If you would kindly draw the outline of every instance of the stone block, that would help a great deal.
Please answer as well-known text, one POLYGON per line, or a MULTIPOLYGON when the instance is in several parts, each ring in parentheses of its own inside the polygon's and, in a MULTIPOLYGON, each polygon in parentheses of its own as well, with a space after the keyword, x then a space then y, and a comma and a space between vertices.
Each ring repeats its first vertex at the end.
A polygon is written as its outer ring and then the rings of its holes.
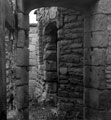
POLYGON ((44 60, 49 60, 56 61, 57 59, 57 52, 55 51, 47 51, 43 54, 46 54, 44 56, 44 60))
POLYGON ((29 45, 29 50, 31 51, 35 51, 36 47, 35 49, 35 45, 29 45))
POLYGON ((55 82, 51 82, 53 83, 48 83, 48 93, 56 93, 57 91, 57 83, 55 82))
POLYGON ((22 67, 16 67, 16 71, 15 69, 16 73, 16 78, 18 79, 23 78, 27 78, 28 80, 28 70, 27 72, 26 68, 22 67))
POLYGON ((111 1, 109 0, 101 0, 99 1, 98 1, 92 9, 92 13, 94 14, 97 13, 110 14, 111 12, 111 6, 110 8, 111 4, 111 1))
MULTIPOLYGON (((108 43, 108 32, 107 31, 105 32, 92 32, 91 42, 91 46, 94 47, 107 47, 108 43)), ((90 40, 90 39, 89 38, 89 40, 90 40)))
POLYGON ((77 64, 75 63, 80 63, 81 61, 80 62, 81 57, 79 55, 68 54, 60 56, 60 62, 63 62, 74 63, 77 64))
POLYGON ((24 13, 17 13, 18 27, 19 29, 28 30, 29 30, 29 16, 27 15, 22 14, 24 13))
POLYGON ((90 13, 86 13, 84 17, 84 32, 87 33, 91 32, 91 23, 90 25, 91 19, 90 21, 91 17, 90 13))
POLYGON ((66 90, 59 90, 58 93, 59 98, 60 97, 69 98, 69 92, 66 90))
POLYGON ((60 102, 59 105, 59 109, 62 111, 68 111, 72 110, 73 106, 73 104, 72 103, 68 103, 60 102))
POLYGON ((37 65, 37 63, 36 59, 29 59, 29 65, 33 66, 37 65))
POLYGON ((106 114, 104 110, 102 111, 97 110, 86 107, 85 110, 85 120, 105 120, 106 118, 106 114))
POLYGON ((23 30, 19 30, 18 32, 18 36, 17 47, 24 47, 25 43, 25 38, 26 40, 25 35, 25 31, 23 30))
POLYGON ((35 51, 30 51, 29 58, 32 59, 37 59, 37 56, 35 51))
POLYGON ((61 67, 60 70, 60 74, 64 75, 67 74, 68 71, 66 67, 61 67))
POLYGON ((84 76, 85 74, 85 86, 87 87, 91 87, 99 89, 105 89, 106 87, 105 71, 105 67, 100 67, 102 66, 96 67, 97 66, 93 66, 89 67, 85 67, 84 71, 85 70, 84 76))
POLYGON ((37 78, 37 71, 30 71, 29 74, 29 79, 32 80, 36 80, 37 78))
POLYGON ((107 107, 107 101, 108 97, 107 99, 108 95, 107 97, 107 91, 104 91, 91 88, 87 88, 86 90, 85 88, 85 103, 87 107, 90 107, 94 109, 101 110, 105 110, 107 107))
POLYGON ((15 119, 22 120, 28 120, 29 118, 29 109, 28 108, 24 110, 21 110, 21 112, 19 111, 17 111, 17 115, 16 115, 15 119))
POLYGON ((84 50, 85 64, 88 65, 100 65, 104 66, 106 62, 106 50, 103 48, 87 48, 84 50))
POLYGON ((44 74, 44 80, 48 82, 49 80, 49 82, 51 81, 54 82, 52 81, 57 81, 57 73, 55 72, 51 72, 45 71, 44 74))
POLYGON ((101 14, 95 14, 97 15, 93 15, 91 18, 91 30, 93 31, 106 30, 107 30, 107 15, 101 14))
POLYGON ((65 16, 64 18, 64 22, 67 23, 73 22, 76 21, 77 17, 76 15, 68 15, 70 16, 65 16))
POLYGON ((107 30, 111 32, 111 15, 108 15, 108 23, 107 30))
POLYGON ((44 64, 45 66, 45 70, 48 71, 57 71, 57 63, 55 61, 45 60, 44 64))
POLYGON ((21 49, 23 48, 17 48, 16 61, 17 66, 29 66, 29 50, 27 48, 21 49))
POLYGON ((84 36, 84 34, 79 32, 78 33, 74 32, 76 33, 70 32, 69 33, 65 34, 67 33, 64 33, 65 37, 65 39, 71 40, 81 38, 85 37, 84 36))
POLYGON ((52 44, 48 43, 47 45, 46 43, 45 50, 45 51, 50 50, 55 50, 56 51, 57 50, 57 46, 56 43, 52 44))
POLYGON ((63 39, 64 37, 64 33, 63 29, 60 29, 56 32, 58 33, 58 37, 59 39, 63 39))
POLYGON ((17 0, 17 11, 22 12, 24 12, 24 7, 23 0, 17 0))
POLYGON ((91 65, 105 65, 106 59, 106 53, 105 49, 94 48, 91 52, 91 65))
POLYGON ((83 27, 83 22, 79 21, 75 21, 75 22, 70 23, 72 22, 67 23, 64 25, 64 29, 71 29, 81 27, 83 27))
POLYGON ((50 19, 52 19, 56 18, 57 14, 57 7, 51 7, 49 10, 49 15, 50 19))
POLYGON ((107 58, 107 64, 110 65, 111 63, 111 55, 108 55, 107 58))
POLYGON ((20 86, 16 88, 16 100, 17 104, 16 102, 17 108, 17 109, 21 109, 26 108, 28 107, 29 101, 28 96, 29 98, 28 93, 28 85, 23 85, 25 86, 20 86))

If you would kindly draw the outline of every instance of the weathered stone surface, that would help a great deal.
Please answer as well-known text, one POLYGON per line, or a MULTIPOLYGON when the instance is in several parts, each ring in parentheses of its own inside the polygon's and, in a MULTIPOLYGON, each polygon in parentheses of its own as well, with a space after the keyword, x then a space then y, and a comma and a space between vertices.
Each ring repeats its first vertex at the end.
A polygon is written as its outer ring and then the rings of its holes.
POLYGON ((56 81, 57 81, 57 73, 55 72, 49 72, 45 71, 44 74, 44 80, 47 81, 53 81, 51 82, 56 81))
POLYGON ((95 14, 97 15, 93 15, 91 18, 91 30, 93 31, 102 30, 106 30, 107 28, 107 16, 103 14, 95 14))
POLYGON ((29 48, 31 52, 35 51, 35 45, 29 45, 29 48))
POLYGON ((106 87, 105 72, 105 67, 100 67, 93 66, 89 67, 85 67, 85 74, 84 72, 85 76, 85 83, 86 87, 91 87, 99 89, 105 89, 106 87))
MULTIPOLYGON (((91 46, 94 47, 107 47, 108 43, 108 32, 93 32, 92 35, 91 42, 91 46)), ((87 42, 88 42, 88 41, 87 40, 87 42)))
POLYGON ((91 49, 85 49, 85 62, 86 60, 85 64, 98 65, 105 65, 106 58, 106 54, 105 49, 99 48, 93 48, 91 49))
POLYGON ((97 13, 110 14, 111 12, 111 7, 110 9, 111 4, 110 0, 107 0, 103 1, 105 0, 101 0, 97 2, 93 8, 92 11, 94 14, 97 13))
POLYGON ((44 60, 51 60, 56 61, 57 59, 57 52, 55 51, 46 51, 44 56, 44 60))
POLYGON ((65 16, 64 21, 65 23, 69 22, 67 23, 71 22, 74 22, 77 18, 77 16, 75 15, 71 16, 65 16))
POLYGON ((29 103, 28 96, 28 86, 26 85, 24 86, 20 86, 16 88, 16 101, 17 103, 16 104, 18 109, 21 109, 29 107, 28 106, 28 101, 29 103))
POLYGON ((19 30, 18 32, 18 36, 17 47, 24 47, 25 43, 25 38, 26 40, 25 35, 25 31, 23 30, 19 30))
POLYGON ((60 74, 65 75, 63 74, 67 74, 67 70, 68 72, 67 68, 63 67, 61 67, 60 70, 60 74))
POLYGON ((33 66, 37 64, 37 63, 36 59, 30 59, 29 61, 29 65, 33 65, 33 66))
POLYGON ((97 110, 101 109, 105 109, 107 103, 106 102, 106 96, 103 95, 106 95, 103 93, 105 92, 100 90, 94 89, 89 89, 91 88, 87 89, 86 88, 85 95, 86 100, 85 103, 86 101, 86 106, 89 107, 93 108, 94 109, 99 109, 97 110))
POLYGON ((17 0, 17 8, 19 12, 24 12, 24 7, 23 0, 17 0))
MULTIPOLYGON (((26 68, 18 67, 16 67, 16 77, 17 79, 24 78, 22 79, 27 78, 28 79, 28 70, 27 72, 26 68)), ((28 81, 29 80, 27 80, 27 81, 28 81)))
POLYGON ((45 70, 48 71, 57 71, 57 63, 54 61, 49 61, 47 60, 44 62, 45 66, 45 70))
POLYGON ((85 110, 85 119, 90 120, 91 119, 95 119, 93 120, 98 119, 105 120, 106 116, 106 114, 104 110, 102 111, 97 110, 86 107, 85 110))
POLYGON ((28 120, 29 118, 28 114, 29 116, 29 109, 28 108, 24 110, 21 111, 23 112, 17 111, 16 119, 21 120, 28 120))
POLYGON ((51 82, 53 83, 48 83, 48 92, 52 94, 52 93, 56 93, 57 91, 57 83, 55 82, 51 82))
POLYGON ((22 14, 24 13, 17 13, 18 27, 20 29, 26 30, 29 29, 29 16, 27 15, 22 14))
POLYGON ((110 65, 111 63, 111 55, 108 55, 107 58, 107 64, 110 65))
POLYGON ((29 64, 29 50, 25 48, 24 49, 20 48, 17 48, 16 62, 18 66, 28 66, 29 64))
POLYGON ((50 50, 56 50, 57 49, 57 45, 56 44, 52 44, 48 43, 50 44, 46 44, 45 49, 45 51, 50 50))
POLYGON ((63 62, 78 63, 80 62, 80 56, 71 54, 67 55, 60 56, 60 61, 63 62))

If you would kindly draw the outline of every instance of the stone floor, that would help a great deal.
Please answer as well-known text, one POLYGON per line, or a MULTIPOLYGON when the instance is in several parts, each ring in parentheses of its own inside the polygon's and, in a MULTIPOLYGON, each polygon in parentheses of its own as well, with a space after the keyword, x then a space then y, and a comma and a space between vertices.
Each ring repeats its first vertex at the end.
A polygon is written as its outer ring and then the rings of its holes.
MULTIPOLYGON (((38 106, 40 107, 34 107, 30 108, 29 115, 29 120, 57 120, 56 114, 57 116, 56 111, 56 110, 57 109, 48 107, 44 107, 38 106)), ((16 112, 15 111, 11 111, 9 112, 8 112, 7 116, 7 120, 15 120, 16 112)))

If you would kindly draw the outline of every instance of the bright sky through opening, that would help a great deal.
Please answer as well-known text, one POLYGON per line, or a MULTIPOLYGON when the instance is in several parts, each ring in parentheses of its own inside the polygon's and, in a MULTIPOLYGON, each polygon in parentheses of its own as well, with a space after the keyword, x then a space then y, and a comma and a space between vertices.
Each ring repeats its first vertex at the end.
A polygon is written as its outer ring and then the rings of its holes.
POLYGON ((36 14, 34 14, 34 13, 36 9, 34 10, 32 10, 29 14, 29 21, 30 25, 32 23, 37 23, 36 18, 36 14))

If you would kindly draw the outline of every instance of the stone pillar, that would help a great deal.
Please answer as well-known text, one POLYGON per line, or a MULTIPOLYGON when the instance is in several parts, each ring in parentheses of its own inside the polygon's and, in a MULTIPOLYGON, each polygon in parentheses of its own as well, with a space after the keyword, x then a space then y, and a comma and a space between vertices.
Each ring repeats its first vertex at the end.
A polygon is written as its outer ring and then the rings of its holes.
MULTIPOLYGON (((47 42, 45 46, 44 53, 44 59, 45 71, 44 78, 45 76, 45 81, 48 86, 48 92, 47 90, 48 94, 49 100, 50 101, 49 103, 50 105, 52 101, 52 106, 56 106, 57 104, 57 83, 58 85, 57 81, 58 83, 57 72, 57 34, 56 32, 58 31, 53 31, 53 27, 52 29, 52 33, 55 33, 53 34, 46 35, 46 37, 45 37, 47 42)), ((50 27, 49 29, 51 29, 50 27)))
POLYGON ((28 13, 27 15, 24 11, 24 7, 22 3, 24 1, 20 0, 17 0, 17 17, 18 25, 17 23, 18 31, 17 45, 16 62, 16 102, 18 114, 17 119, 20 120, 28 120, 29 118, 29 112, 28 107, 29 103, 27 102, 29 102, 28 97, 28 79, 29 81, 28 74, 29 58, 29 54, 28 45, 29 43, 28 38, 29 22, 29 18, 28 13))
POLYGON ((100 0, 92 7, 91 12, 89 9, 88 11, 90 12, 85 15, 85 24, 84 43, 85 51, 84 49, 85 60, 84 64, 85 64, 84 70, 85 78, 85 103, 86 108, 85 111, 85 120, 89 120, 96 119, 96 120, 101 119, 101 120, 105 119, 110 120, 111 118, 111 68, 111 38, 110 40, 111 32, 111 10, 110 5, 111 7, 111 1, 107 0, 100 0))
POLYGON ((4 0, 0 0, 0 11, 3 11, 1 12, 0 13, 0 119, 2 120, 6 120, 6 83, 5 68, 5 11, 4 4, 4 0))

